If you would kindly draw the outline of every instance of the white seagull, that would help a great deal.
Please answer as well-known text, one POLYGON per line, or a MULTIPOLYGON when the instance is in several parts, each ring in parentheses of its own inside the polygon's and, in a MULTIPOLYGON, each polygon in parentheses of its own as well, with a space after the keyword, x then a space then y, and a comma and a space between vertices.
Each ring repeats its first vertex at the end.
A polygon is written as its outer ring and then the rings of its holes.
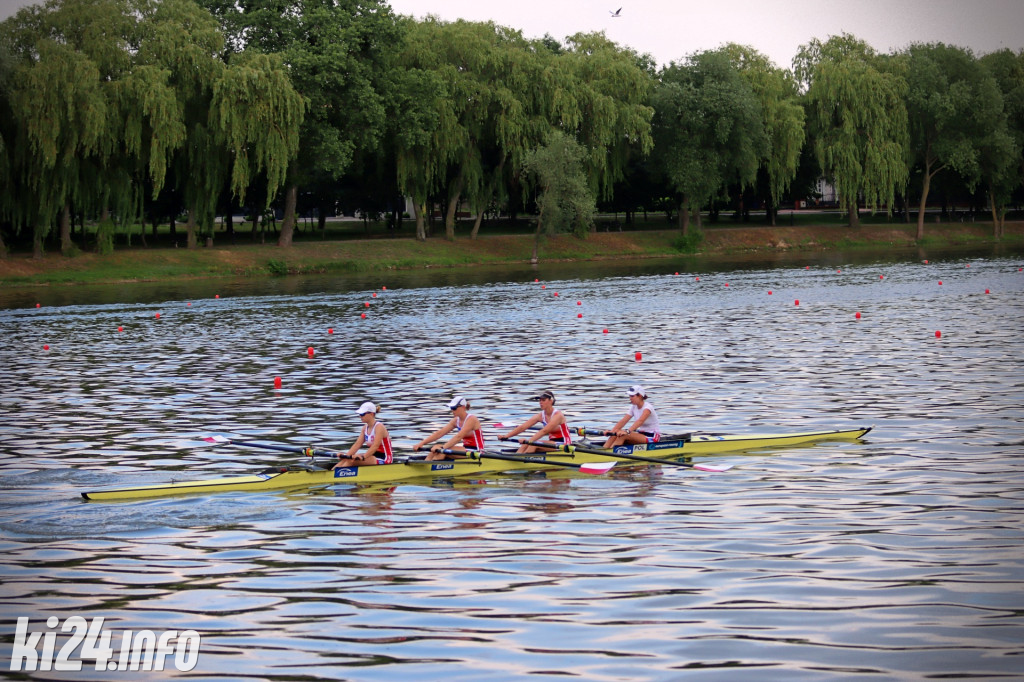
POLYGON ((610 11, 610 15, 614 18, 620 17, 620 13, 622 8, 620 6, 620 8, 614 11, 610 11))

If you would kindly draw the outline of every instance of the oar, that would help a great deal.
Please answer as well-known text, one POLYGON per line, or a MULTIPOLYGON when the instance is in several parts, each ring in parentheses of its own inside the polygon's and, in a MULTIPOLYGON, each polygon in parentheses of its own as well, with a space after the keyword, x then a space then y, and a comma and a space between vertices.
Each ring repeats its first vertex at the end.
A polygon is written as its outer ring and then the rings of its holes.
POLYGON ((319 455, 333 457, 337 457, 337 451, 326 450, 317 448, 298 446, 292 446, 277 444, 267 444, 258 442, 229 439, 222 436, 216 435, 202 438, 201 440, 215 444, 227 444, 246 447, 252 447, 310 456, 319 455))
MULTIPOLYGON (((589 435, 612 436, 618 432, 596 427, 582 426, 580 427, 571 427, 571 431, 584 438, 589 435)), ((661 438, 664 441, 675 440, 690 441, 694 433, 684 433, 676 435, 662 435, 661 438)), ((721 434, 701 434, 704 435, 723 435, 721 434)))
POLYGON ((715 466, 704 464, 690 464, 673 460, 641 456, 623 453, 616 453, 609 450, 604 450, 589 448, 573 445, 559 445, 519 440, 520 443, 543 448, 571 453, 575 451, 603 456, 611 458, 620 458, 650 463, 656 463, 685 468, 691 468, 702 471, 711 472, 723 472, 733 467, 731 464, 715 466))
POLYGON ((469 450, 465 451, 448 449, 442 449, 441 452, 447 455, 457 454, 466 456, 470 459, 492 459, 544 465, 578 469, 583 473, 595 475, 601 475, 606 473, 615 466, 615 462, 593 463, 584 463, 556 462, 534 458, 469 450))

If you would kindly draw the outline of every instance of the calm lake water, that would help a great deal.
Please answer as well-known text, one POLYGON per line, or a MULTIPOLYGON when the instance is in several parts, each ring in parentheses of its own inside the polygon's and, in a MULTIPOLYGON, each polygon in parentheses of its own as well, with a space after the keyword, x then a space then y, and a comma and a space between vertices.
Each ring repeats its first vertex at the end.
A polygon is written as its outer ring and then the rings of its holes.
POLYGON ((32 672, 35 679, 344 680, 853 680, 1024 677, 1024 260, 1019 255, 960 254, 921 260, 918 254, 760 263, 667 261, 495 271, 0 291, 0 606, 0 674, 9 678, 18 617, 29 617, 29 631, 47 632, 46 618, 103 617, 116 657, 127 632, 195 630, 202 640, 194 670, 157 672, 97 670, 32 672), (716 456, 713 461, 738 465, 725 473, 621 465, 600 478, 561 472, 454 480, 180 497, 108 504, 82 501, 82 490, 249 472, 290 459, 267 451, 205 446, 198 438, 215 433, 279 442, 344 447, 360 427, 354 411, 363 400, 379 401, 396 446, 409 446, 447 420, 446 403, 455 392, 467 396, 486 424, 520 422, 536 410, 529 396, 551 388, 574 425, 610 425, 627 408, 625 388, 645 384, 667 430, 742 433, 875 425, 865 440, 716 456))

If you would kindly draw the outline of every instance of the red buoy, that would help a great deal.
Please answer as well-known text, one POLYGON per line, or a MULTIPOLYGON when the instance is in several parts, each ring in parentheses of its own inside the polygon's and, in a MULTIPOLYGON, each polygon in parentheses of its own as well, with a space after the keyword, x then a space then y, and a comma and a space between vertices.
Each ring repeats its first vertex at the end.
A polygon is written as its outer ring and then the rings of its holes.
POLYGON ((554 292, 554 297, 558 297, 558 292, 554 292))
POLYGON ((282 382, 281 377, 277 376, 275 377, 274 378, 274 387, 278 389, 282 387, 282 382))
POLYGON ((191 306, 191 302, 187 302, 187 307, 190 307, 191 306))
POLYGON ((578 313, 577 317, 580 318, 582 318, 582 313, 578 313))
POLYGON ((941 281, 942 280, 938 281, 938 285, 940 285, 940 286, 944 283, 941 281))
POLYGON ((327 330, 329 335, 333 334, 334 332, 333 328, 328 328, 328 330, 327 330))
POLYGON ((370 303, 368 302, 364 302, 364 306, 367 307, 371 306, 370 305, 370 303))
POLYGON ((985 290, 985 294, 989 294, 991 290, 987 289, 985 290))
POLYGON ((160 313, 156 313, 155 315, 155 319, 159 319, 160 317, 160 313))
POLYGON ((767 291, 768 295, 773 295, 773 291, 771 290, 767 291))
POLYGON ((36 308, 40 308, 41 306, 40 302, 39 304, 38 302, 35 306, 36 308))
POLYGON ((367 317, 365 313, 361 313, 361 318, 364 319, 367 317))
POLYGON ((220 298, 218 293, 216 296, 215 294, 215 299, 219 299, 220 298))
POLYGON ((729 283, 725 283, 724 287, 725 285, 725 287, 729 287, 729 283))
POLYGON ((941 338, 941 331, 937 330, 935 333, 935 337, 937 338, 941 338))
POLYGON ((881 275, 879 276, 880 280, 884 280, 884 275, 881 275))
POLYGON ((638 351, 635 354, 635 360, 637 361, 641 361, 642 359, 642 353, 638 351))
POLYGON ((606 334, 609 333, 607 328, 605 328, 602 333, 606 334))
POLYGON ((699 277, 695 277, 695 281, 699 282, 700 281, 700 277, 698 276, 699 277))
POLYGON ((855 317, 857 319, 861 319, 861 314, 860 312, 856 312, 855 317))
POLYGON ((546 285, 542 284, 541 287, 542 289, 546 289, 546 285))
POLYGON ((49 350, 49 345, 45 344, 44 343, 43 349, 45 350, 49 350))
POLYGON ((387 287, 386 286, 382 286, 382 290, 387 290, 387 287))
POLYGON ((315 351, 313 347, 308 347, 307 352, 308 357, 313 358, 315 354, 315 351))
POLYGON ((123 326, 119 326, 117 330, 119 332, 123 332, 123 326))
POLYGON ((377 297, 377 293, 375 292, 373 292, 372 295, 373 298, 377 297))
POLYGON ((577 304, 578 306, 583 304, 582 303, 581 301, 577 301, 577 304))
POLYGON ((795 306, 799 306, 800 302, 799 299, 796 299, 795 302, 795 306))

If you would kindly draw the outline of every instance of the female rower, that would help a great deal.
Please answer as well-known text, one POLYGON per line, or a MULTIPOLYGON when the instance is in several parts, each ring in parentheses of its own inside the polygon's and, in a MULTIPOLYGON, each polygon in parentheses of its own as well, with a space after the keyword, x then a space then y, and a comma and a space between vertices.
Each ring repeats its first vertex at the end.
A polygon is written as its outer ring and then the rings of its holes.
POLYGON ((456 396, 447 404, 453 416, 448 423, 424 439, 413 448, 417 450, 429 443, 433 443, 430 454, 425 459, 430 460, 438 460, 445 459, 445 455, 441 450, 455 450, 463 452, 470 450, 482 450, 484 446, 484 438, 480 421, 477 417, 469 413, 470 404, 463 396, 456 396), (455 434, 442 444, 433 442, 438 440, 454 430, 455 434))
MULTIPOLYGON (((569 429, 562 411, 554 408, 555 398, 552 391, 545 391, 530 399, 539 401, 540 412, 503 436, 500 440, 510 440, 516 435, 539 423, 541 427, 533 437, 532 441, 538 441, 547 436, 553 441, 559 441, 565 445, 572 444, 569 429)), ((529 453, 548 450, 551 448, 540 448, 523 443, 517 451, 519 453, 529 453)))
POLYGON ((612 448, 626 443, 633 444, 652 443, 660 440, 660 425, 656 411, 653 405, 646 400, 645 388, 639 385, 633 385, 626 391, 630 401, 630 406, 626 413, 611 429, 610 436, 604 444, 603 448, 612 448), (634 420, 629 428, 624 428, 630 420, 634 420))
POLYGON ((339 461, 333 468, 356 466, 362 466, 393 463, 393 451, 388 432, 384 424, 376 420, 376 415, 379 411, 379 407, 372 402, 364 402, 359 407, 357 413, 364 425, 361 431, 361 435, 344 456, 339 453, 339 461), (366 450, 361 454, 356 453, 365 446, 366 450))

